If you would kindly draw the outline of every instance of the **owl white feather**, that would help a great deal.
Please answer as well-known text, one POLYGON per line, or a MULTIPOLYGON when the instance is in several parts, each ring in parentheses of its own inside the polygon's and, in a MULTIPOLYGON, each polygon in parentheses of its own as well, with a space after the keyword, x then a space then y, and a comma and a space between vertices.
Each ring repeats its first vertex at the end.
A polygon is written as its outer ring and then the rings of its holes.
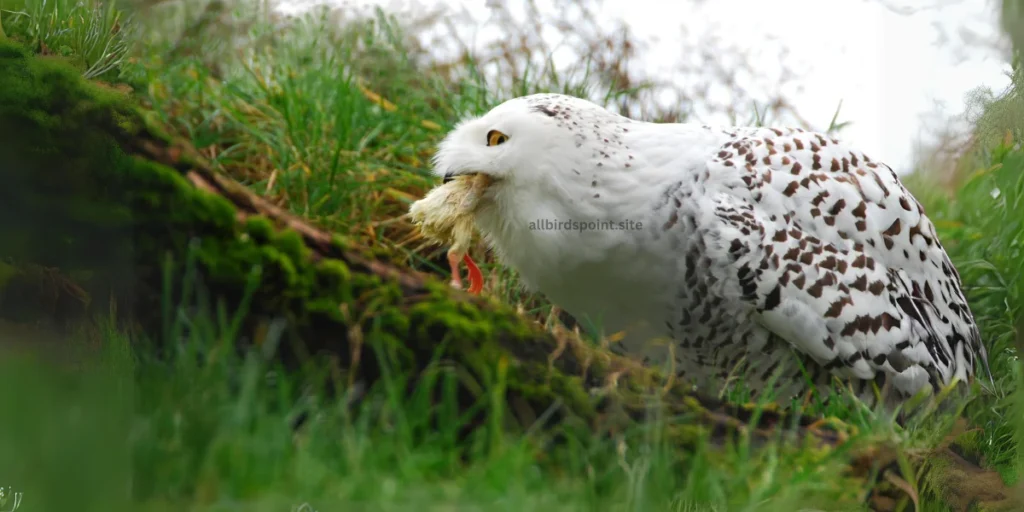
POLYGON ((446 178, 480 174, 492 178, 473 213, 473 223, 502 263, 516 270, 523 282, 581 321, 602 327, 606 333, 625 332, 617 350, 654 363, 664 363, 700 386, 710 386, 740 369, 755 393, 778 370, 779 397, 788 397, 814 386, 827 386, 835 375, 854 384, 860 394, 870 399, 872 382, 887 390, 886 399, 898 402, 926 387, 937 390, 955 380, 972 381, 978 361, 988 372, 987 356, 955 270, 922 208, 889 167, 826 135, 793 128, 716 128, 693 124, 659 124, 630 120, 579 98, 543 93, 509 100, 481 117, 463 121, 442 141, 434 158, 435 173, 446 178))

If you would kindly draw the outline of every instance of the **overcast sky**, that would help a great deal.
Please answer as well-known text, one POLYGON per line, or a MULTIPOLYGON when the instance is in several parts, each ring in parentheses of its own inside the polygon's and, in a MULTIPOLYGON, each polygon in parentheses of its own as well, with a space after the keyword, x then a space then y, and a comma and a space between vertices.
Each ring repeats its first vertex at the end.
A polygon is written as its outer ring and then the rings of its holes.
MULTIPOLYGON (((758 56, 768 45, 784 45, 789 49, 791 62, 799 63, 801 92, 788 98, 803 118, 823 128, 827 125, 841 99, 843 103, 840 120, 853 122, 840 136, 902 173, 910 170, 914 146, 927 122, 921 115, 933 111, 938 101, 949 115, 962 112, 966 93, 982 84, 999 91, 1008 85, 1006 58, 982 44, 965 46, 960 40, 964 33, 974 32, 990 39, 998 39, 994 0, 883 0, 810 0, 710 0, 696 6, 689 2, 670 2, 663 0, 604 0, 598 19, 623 18, 637 34, 650 40, 645 51, 637 57, 647 72, 655 74, 680 58, 680 25, 701 23, 716 27, 715 33, 721 38, 758 56)), ((359 4, 379 4, 394 12, 416 10, 417 6, 434 5, 442 0, 363 0, 359 4)), ((512 9, 517 3, 510 0, 445 1, 464 7, 480 21, 488 18, 487 1, 506 1, 512 9)), ((756 61, 770 77, 781 67, 776 57, 756 61)), ((292 11, 301 4, 332 2, 319 0, 281 0, 281 10, 292 11)))

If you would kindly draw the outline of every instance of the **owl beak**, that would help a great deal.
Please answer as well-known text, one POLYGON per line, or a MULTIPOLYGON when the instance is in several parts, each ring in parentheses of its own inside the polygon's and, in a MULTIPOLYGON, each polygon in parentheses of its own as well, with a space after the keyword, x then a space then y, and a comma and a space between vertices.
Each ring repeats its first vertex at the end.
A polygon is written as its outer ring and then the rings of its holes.
POLYGON ((445 173, 442 180, 442 184, 446 184, 460 177, 472 177, 480 175, 482 173, 474 172, 466 172, 450 171, 445 173))

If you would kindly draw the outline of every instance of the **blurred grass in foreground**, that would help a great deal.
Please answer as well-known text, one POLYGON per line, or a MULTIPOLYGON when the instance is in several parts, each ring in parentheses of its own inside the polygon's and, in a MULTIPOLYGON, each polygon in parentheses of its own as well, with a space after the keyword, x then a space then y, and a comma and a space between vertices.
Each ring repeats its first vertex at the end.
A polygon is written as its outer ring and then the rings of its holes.
POLYGON ((113 332, 103 332, 101 349, 78 340, 54 339, 52 334, 2 323, 0 329, 0 431, 0 486, 22 494, 21 510, 129 510, 132 471, 130 442, 133 382, 131 355, 126 339, 113 332))

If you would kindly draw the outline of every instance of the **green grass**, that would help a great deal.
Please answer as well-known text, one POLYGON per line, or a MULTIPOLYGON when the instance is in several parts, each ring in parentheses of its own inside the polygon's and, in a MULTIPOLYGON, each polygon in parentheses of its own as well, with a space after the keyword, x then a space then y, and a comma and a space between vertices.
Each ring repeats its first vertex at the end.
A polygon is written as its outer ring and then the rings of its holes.
MULTIPOLYGON (((175 311, 166 336, 181 340, 171 358, 154 358, 144 339, 108 327, 64 342, 84 363, 73 365, 22 355, 0 360, 0 484, 24 493, 22 510, 402 510, 738 510, 859 509, 865 488, 840 476, 843 451, 820 460, 813 451, 795 452, 786 446, 702 448, 680 460, 661 434, 662 417, 614 442, 580 435, 551 448, 542 431, 514 438, 491 424, 479 429, 469 444, 455 440, 462 421, 451 413, 438 425, 428 423, 432 410, 453 408, 451 396, 436 403, 420 393, 402 394, 409 376, 391 375, 372 388, 327 389, 328 365, 287 375, 258 351, 236 354, 233 335, 208 317, 175 311)), ((472 63, 463 62, 456 81, 443 80, 409 52, 400 25, 381 14, 370 23, 338 26, 329 19, 312 17, 285 28, 274 28, 251 3, 220 11, 198 2, 145 6, 133 19, 111 5, 60 0, 21 3, 0 0, 5 34, 73 59, 87 76, 132 84, 135 95, 172 129, 190 139, 217 167, 292 211, 389 254, 418 269, 440 273, 434 249, 425 247, 400 215, 434 183, 427 169, 432 148, 461 115, 482 113, 505 98, 546 89, 607 98, 620 94, 583 73, 568 77, 537 69, 509 88, 492 87, 472 63), (226 11, 234 24, 209 23, 226 11)), ((985 430, 962 443, 1013 483, 1022 469, 1018 446, 1024 435, 1024 396, 1016 391, 1021 377, 1016 344, 1024 282, 1024 151, 993 145, 985 155, 985 169, 949 198, 927 188, 927 178, 909 180, 933 218, 963 279, 989 349, 997 385, 967 407, 968 418, 985 430)), ((838 393, 825 406, 812 402, 810 412, 837 416, 859 427, 864 435, 898 439, 907 448, 933 446, 948 430, 948 422, 926 417, 902 430, 838 393)), ((513 274, 486 261, 490 292, 540 318, 547 318, 551 305, 521 291, 513 274)), ((45 332, 0 330, 9 342, 35 345, 45 332)), ((454 372, 438 372, 440 388, 460 377, 454 372)), ((932 495, 925 495, 923 510, 943 510, 932 495)), ((485 399, 481 404, 497 419, 503 410, 485 399)), ((745 399, 741 388, 730 398, 745 399)))
POLYGON ((108 79, 116 77, 128 49, 131 31, 135 26, 127 15, 113 3, 98 7, 92 2, 78 2, 71 0, 4 0, 0 5, 0 17, 7 33, 18 35, 33 43, 40 53, 72 58, 83 67, 83 75, 88 78, 99 79, 108 79))
MULTIPOLYGON (((673 510, 760 510, 765 506, 792 507, 857 501, 858 488, 842 485, 838 473, 842 453, 821 458, 810 452, 794 457, 780 446, 754 451, 748 446, 702 451, 680 461, 661 435, 659 419, 614 441, 579 436, 547 449, 541 432, 515 439, 496 428, 480 428, 469 444, 455 440, 461 423, 455 414, 442 414, 439 424, 430 424, 431 409, 454 410, 453 395, 435 401, 422 394, 405 395, 407 376, 391 375, 373 389, 337 389, 340 400, 327 400, 322 392, 327 368, 314 366, 289 379, 259 352, 236 353, 230 332, 209 316, 177 316, 181 321, 168 327, 177 343, 173 355, 158 359, 145 349, 145 342, 106 328, 64 341, 66 349, 83 349, 68 360, 88 362, 78 368, 65 368, 48 358, 4 358, 0 370, 4 382, 0 410, 9 411, 17 420, 0 422, 5 458, 0 475, 41 509, 136 510, 296 510, 303 502, 316 510, 386 510, 403 508, 524 510, 528 507, 563 510, 669 508, 673 510), (301 415, 305 420, 295 432, 292 427, 301 415)), ((439 371, 437 386, 453 390, 457 373, 439 371)), ((45 333, 20 332, 20 342, 37 343, 45 333)))
POLYGON ((1017 447, 1020 440, 1021 416, 1019 386, 1022 378, 1018 352, 1021 348, 1024 293, 1024 228, 1024 155, 1018 141, 989 148, 986 166, 977 170, 959 187, 951 201, 937 196, 925 204, 965 284, 966 293, 988 348, 996 385, 993 393, 968 411, 974 422, 987 430, 977 443, 977 450, 1010 481, 1017 481, 1021 469, 1017 447))

